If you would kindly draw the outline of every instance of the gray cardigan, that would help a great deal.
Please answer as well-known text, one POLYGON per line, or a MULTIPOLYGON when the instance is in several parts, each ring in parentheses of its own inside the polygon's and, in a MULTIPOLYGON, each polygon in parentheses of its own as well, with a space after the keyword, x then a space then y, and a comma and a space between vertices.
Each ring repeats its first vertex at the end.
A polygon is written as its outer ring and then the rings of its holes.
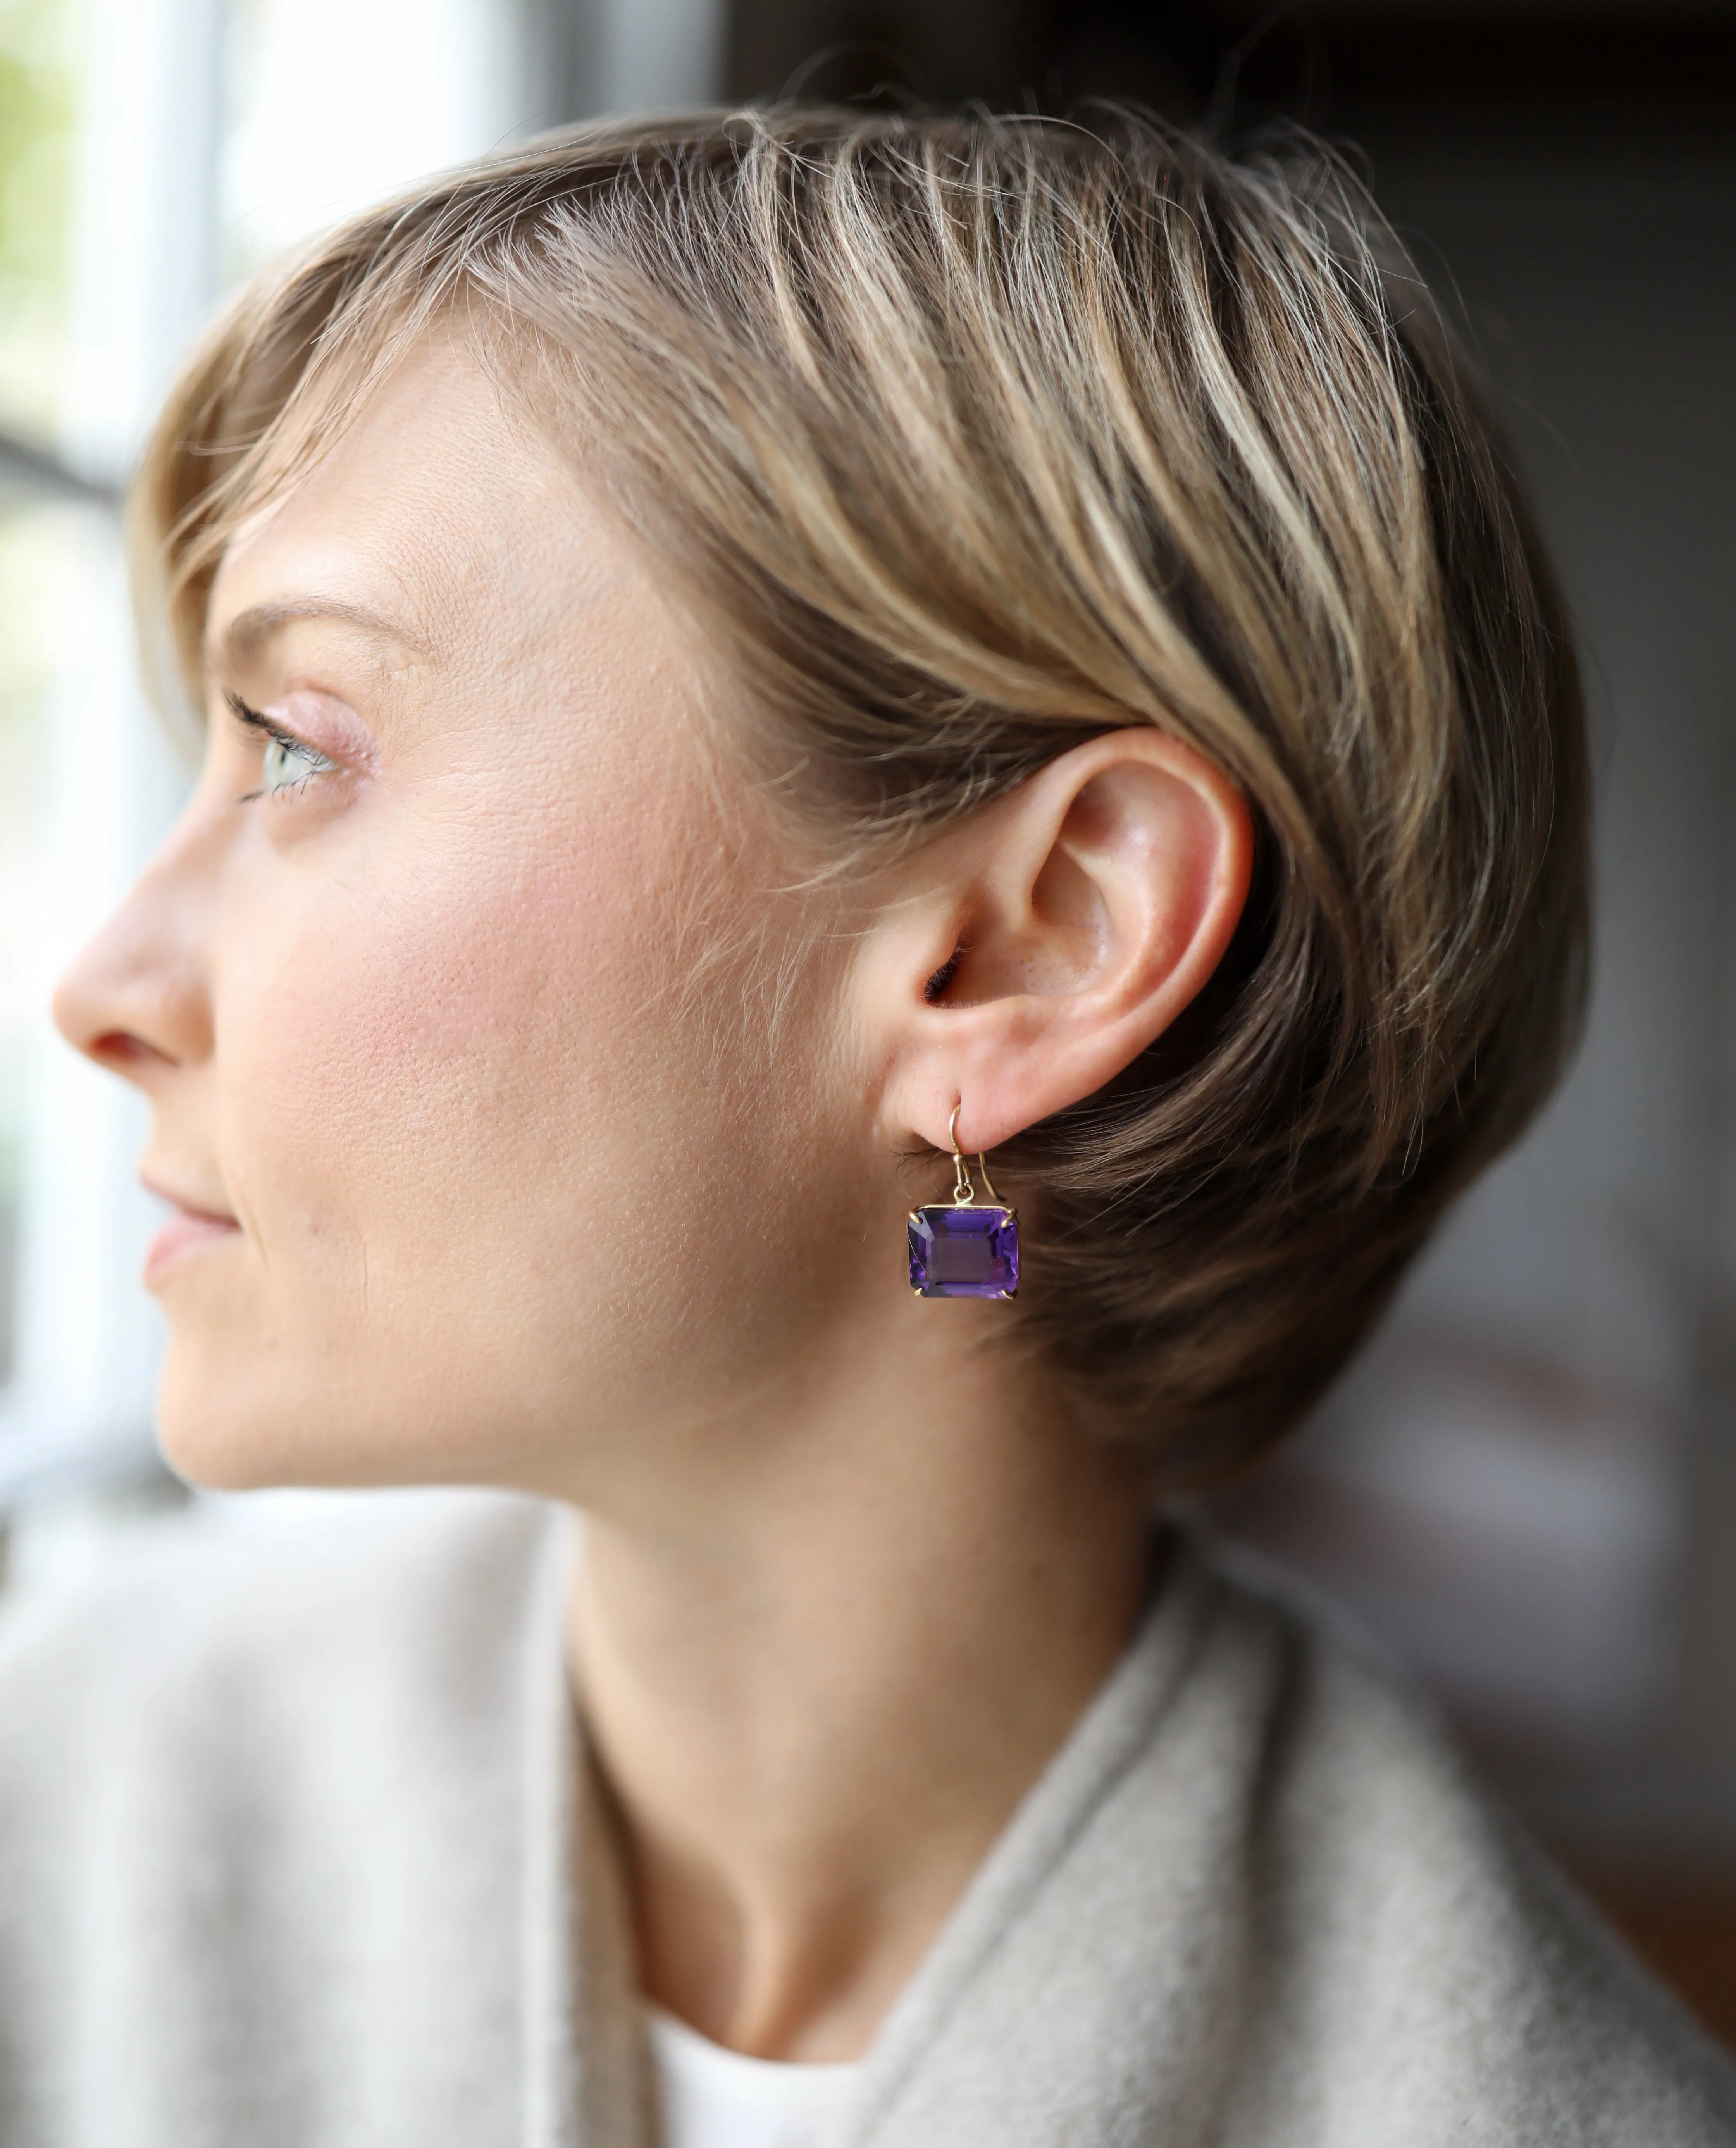
MULTIPOLYGON (((560 1608, 570 1534, 546 1509, 492 1494, 376 1496, 299 1523, 178 1526, 77 1597, 19 1603, 0 1622, 0 2141, 8 2148, 645 2148, 653 2137, 620 1874, 564 1682, 560 1608)), ((877 2038, 834 2148, 1352 2148, 1736 2144, 1736 2080, 1723 2059, 1483 1804, 1422 1714, 1350 1649, 1178 1542, 1131 1649, 987 1859, 877 2038)))

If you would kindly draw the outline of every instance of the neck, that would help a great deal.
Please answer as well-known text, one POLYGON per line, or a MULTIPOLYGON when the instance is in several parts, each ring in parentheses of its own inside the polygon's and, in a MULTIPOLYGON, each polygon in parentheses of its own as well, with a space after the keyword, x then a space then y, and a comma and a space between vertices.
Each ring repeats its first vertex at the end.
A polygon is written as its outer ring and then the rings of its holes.
POLYGON ((1129 1637, 1145 1583, 1147 1501, 1134 1463, 1063 1423, 1028 1372, 959 1347, 956 1334, 914 1364, 882 1348, 853 1353, 796 1398, 758 1397, 751 1421, 690 1431, 655 1458, 660 1493, 590 1504, 572 1618, 573 1662, 590 1734, 625 1821, 646 1995, 723 2044, 764 2056, 838 2060, 859 2055, 1016 1804, 1067 1734, 1129 1637))

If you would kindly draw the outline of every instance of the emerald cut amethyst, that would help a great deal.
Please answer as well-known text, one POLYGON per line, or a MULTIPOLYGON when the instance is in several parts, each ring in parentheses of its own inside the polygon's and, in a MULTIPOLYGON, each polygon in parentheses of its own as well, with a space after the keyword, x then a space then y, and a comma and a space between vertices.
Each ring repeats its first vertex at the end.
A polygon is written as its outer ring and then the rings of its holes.
POLYGON ((911 1212, 908 1221, 911 1286, 924 1297, 1010 1297, 1016 1294, 1019 1277, 1019 1242, 1016 1212, 1003 1206, 936 1205, 911 1212))

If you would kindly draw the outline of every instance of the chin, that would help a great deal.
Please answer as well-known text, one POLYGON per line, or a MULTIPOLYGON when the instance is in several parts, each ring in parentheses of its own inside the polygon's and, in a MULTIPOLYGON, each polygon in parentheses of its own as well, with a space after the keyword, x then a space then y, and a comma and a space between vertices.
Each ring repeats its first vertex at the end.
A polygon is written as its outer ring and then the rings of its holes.
POLYGON ((234 1492, 288 1487, 304 1488, 376 1481, 370 1473, 356 1473, 355 1456, 334 1448, 331 1411, 300 1408, 283 1391, 261 1395, 258 1368, 211 1363, 204 1353, 185 1349, 171 1342, 158 1393, 156 1429, 159 1448, 172 1469, 188 1483, 204 1490, 234 1492), (310 1437, 309 1427, 320 1427, 319 1435, 310 1437))
POLYGON ((279 1355, 207 1349, 172 1338, 158 1392, 156 1428, 159 1449, 173 1472, 194 1488, 225 1493, 286 1488, 351 1489, 494 1481, 489 1457, 457 1436, 457 1428, 429 1423, 434 1413, 394 1410, 353 1373, 326 1366, 309 1379, 305 1365, 279 1355))
POLYGON ((296 1456, 283 1438, 249 1426, 243 1415, 213 1409, 208 1403, 196 1410, 182 1407, 165 1391, 158 1409, 157 1433, 158 1448, 172 1470, 188 1484, 209 1491, 237 1492, 310 1483, 304 1456, 296 1456))

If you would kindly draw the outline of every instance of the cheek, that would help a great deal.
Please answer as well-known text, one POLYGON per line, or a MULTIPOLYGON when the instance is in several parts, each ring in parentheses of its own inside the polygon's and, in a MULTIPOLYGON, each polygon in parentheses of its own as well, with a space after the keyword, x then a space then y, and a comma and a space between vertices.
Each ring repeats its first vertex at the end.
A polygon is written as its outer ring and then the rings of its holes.
POLYGON ((414 1282, 421 1297, 440 1279, 455 1280, 554 1201, 575 1160, 574 1127, 585 1127, 587 1152, 608 1141, 608 1118, 596 1109, 603 1085, 635 1041, 626 1011, 645 1007, 657 992, 635 893, 655 877, 655 861, 617 829, 599 841, 567 825, 558 843, 523 827, 510 852, 472 841, 410 846, 352 889, 338 875, 311 881, 276 916, 267 943, 221 997, 234 1011, 221 1041, 225 1148, 238 1205, 267 1257, 287 1267, 316 1252, 354 1269, 366 1260, 376 1311, 390 1309, 377 1293, 414 1282))
POLYGON ((768 1087, 729 966, 703 959, 748 896, 722 866, 715 831, 671 822, 666 785, 646 812, 590 826, 579 808, 519 814, 511 846, 480 841, 474 813, 446 831, 422 823, 391 846, 369 841, 368 876, 278 867, 248 931, 225 929, 228 957, 218 978, 220 1144, 229 1192, 256 1253, 238 1374, 271 1427, 269 1474, 485 1473, 519 1440, 574 1437, 588 1413, 618 1418, 749 1382, 802 1302, 787 1273, 799 1158, 810 1147, 768 1087), (311 1423, 330 1427, 331 1452, 309 1448, 311 1423))

